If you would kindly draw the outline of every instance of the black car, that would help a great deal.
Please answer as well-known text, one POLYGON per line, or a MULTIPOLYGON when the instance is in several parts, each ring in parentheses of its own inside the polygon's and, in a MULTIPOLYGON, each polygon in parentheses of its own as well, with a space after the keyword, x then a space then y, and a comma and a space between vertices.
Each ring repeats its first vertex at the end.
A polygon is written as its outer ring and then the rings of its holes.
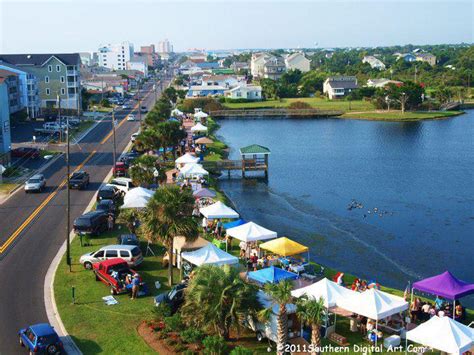
POLYGON ((119 161, 123 162, 128 165, 130 165, 134 160, 140 156, 141 155, 137 152, 132 151, 130 152, 124 153, 119 159, 119 161))
POLYGON ((119 246, 120 245, 134 245, 139 246, 139 241, 136 235, 134 234, 122 234, 117 238, 119 246))
POLYGON ((170 306, 172 313, 175 313, 184 301, 184 292, 187 287, 188 286, 186 282, 183 282, 173 287, 170 291, 164 292, 155 297, 154 303, 156 307, 163 303, 167 304, 170 306))
POLYGON ((106 185, 101 188, 98 192, 97 197, 97 201, 100 201, 105 199, 110 200, 111 200, 115 203, 117 203, 121 195, 120 190, 113 186, 108 186, 106 185))
POLYGON ((77 189, 82 189, 86 188, 89 184, 90 178, 88 173, 84 171, 80 171, 74 172, 71 176, 69 180, 69 188, 72 189, 76 188, 77 189))
POLYGON ((102 211, 108 214, 112 214, 115 215, 116 209, 115 205, 113 200, 106 199, 102 199, 104 200, 101 200, 97 203, 96 208, 97 211, 102 211))
POLYGON ((97 235, 108 230, 108 214, 101 211, 92 211, 86 213, 75 220, 73 226, 74 232, 78 234, 82 234, 97 235))

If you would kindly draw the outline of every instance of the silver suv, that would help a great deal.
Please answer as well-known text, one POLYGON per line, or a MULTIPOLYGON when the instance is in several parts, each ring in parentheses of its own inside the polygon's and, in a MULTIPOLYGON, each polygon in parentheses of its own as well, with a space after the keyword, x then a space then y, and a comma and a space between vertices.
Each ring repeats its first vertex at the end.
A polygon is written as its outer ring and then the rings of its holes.
POLYGON ((34 191, 37 191, 42 192, 46 185, 46 181, 43 175, 41 174, 36 174, 26 181, 24 188, 24 189, 26 193, 34 191))

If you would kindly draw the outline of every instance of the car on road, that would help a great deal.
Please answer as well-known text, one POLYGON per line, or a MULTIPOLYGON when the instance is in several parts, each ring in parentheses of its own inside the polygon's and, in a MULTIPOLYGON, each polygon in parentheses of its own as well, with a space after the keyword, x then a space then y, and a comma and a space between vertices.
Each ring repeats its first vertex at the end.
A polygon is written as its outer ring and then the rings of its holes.
POLYGON ((33 192, 42 192, 46 185, 46 180, 42 174, 36 174, 26 181, 24 188, 24 189, 26 193, 33 192))
POLYGON ((71 176, 69 180, 69 188, 72 189, 78 189, 80 190, 88 187, 90 181, 90 177, 88 173, 86 171, 80 170, 81 171, 74 172, 71 176))
POLYGON ((187 282, 183 282, 173 287, 170 291, 164 292, 155 297, 154 302, 155 306, 158 306, 163 303, 169 305, 171 309, 172 313, 175 313, 184 301, 184 292, 187 287, 187 282))
POLYGON ((141 106, 140 108, 140 112, 143 113, 147 113, 148 111, 147 107, 145 106, 141 106))
POLYGON ((114 167, 113 170, 113 175, 117 177, 123 176, 127 176, 128 166, 125 162, 121 161, 118 161, 120 162, 116 162, 114 167))
POLYGON ((115 203, 117 203, 121 196, 121 191, 114 186, 106 185, 105 185, 98 191, 97 196, 97 201, 99 201, 105 199, 111 200, 115 203))
POLYGON ((76 234, 85 235, 97 235, 108 230, 108 214, 103 211, 90 211, 75 219, 73 225, 73 229, 76 234))
POLYGON ((11 150, 11 157, 20 158, 37 158, 41 155, 39 149, 35 148, 27 147, 20 147, 15 149, 11 150))
MULTIPOLYGON (((131 288, 130 284, 127 284, 127 276, 129 280, 132 275, 136 274, 135 270, 131 269, 126 261, 121 258, 115 258, 95 263, 93 265, 93 272, 94 272, 96 281, 100 281, 110 287, 110 293, 114 295, 128 292, 131 288)), ((140 278, 140 288, 145 288, 146 286, 140 278)))
POLYGON ((127 121, 135 121, 136 119, 134 114, 129 114, 127 117, 127 121))
POLYGON ((109 245, 104 247, 103 247, 96 251, 82 255, 80 259, 80 263, 87 269, 91 269, 91 266, 95 263, 110 259, 116 258, 120 258, 126 261, 130 267, 138 267, 143 261, 143 256, 141 250, 138 246, 134 245, 109 245))
POLYGON ((103 211, 104 213, 111 214, 114 216, 115 216, 116 211, 116 207, 114 202, 113 200, 103 199, 97 203, 96 208, 97 211, 103 211))
POLYGON ((118 177, 113 179, 105 186, 112 186, 118 189, 124 193, 128 192, 128 191, 136 186, 133 184, 132 179, 125 177, 118 177))
POLYGON ((52 326, 47 323, 41 323, 33 325, 19 330, 19 341, 20 345, 25 347, 29 350, 30 354, 59 354, 64 353, 64 347, 58 335, 52 326))

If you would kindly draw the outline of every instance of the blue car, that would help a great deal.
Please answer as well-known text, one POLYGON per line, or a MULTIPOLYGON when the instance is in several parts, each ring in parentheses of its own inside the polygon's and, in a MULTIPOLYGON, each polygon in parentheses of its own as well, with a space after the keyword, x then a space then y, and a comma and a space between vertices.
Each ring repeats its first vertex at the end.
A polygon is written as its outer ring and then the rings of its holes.
POLYGON ((39 323, 41 324, 32 325, 19 331, 19 340, 21 346, 25 346, 30 352, 30 354, 60 354, 64 351, 62 343, 58 335, 52 326, 46 323, 39 323))

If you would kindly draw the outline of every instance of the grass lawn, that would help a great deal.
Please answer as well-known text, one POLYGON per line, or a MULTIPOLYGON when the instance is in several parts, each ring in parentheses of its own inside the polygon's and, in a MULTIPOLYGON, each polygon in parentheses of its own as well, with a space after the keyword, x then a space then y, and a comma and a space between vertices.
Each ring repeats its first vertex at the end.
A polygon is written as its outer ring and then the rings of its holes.
POLYGON ((277 100, 260 101, 243 103, 225 103, 224 106, 229 109, 248 109, 271 108, 284 108, 293 102, 298 101, 304 102, 310 104, 313 108, 317 108, 323 110, 363 111, 367 111, 375 109, 372 103, 368 101, 360 100, 349 101, 343 100, 329 100, 325 98, 310 97, 308 98, 288 98, 277 100))
MULTIPOLYGON (((117 354, 132 349, 134 353, 152 353, 152 351, 136 332, 136 328, 141 321, 153 319, 153 296, 167 289, 167 269, 163 269, 161 261, 165 250, 161 247, 152 246, 157 256, 145 257, 145 261, 137 270, 148 285, 150 295, 132 301, 126 294, 116 296, 119 304, 112 306, 106 306, 101 298, 109 295, 109 288, 101 282, 96 282, 92 272, 84 269, 78 262, 80 256, 85 253, 96 250, 104 246, 116 243, 116 236, 127 231, 123 228, 119 231, 111 232, 98 237, 91 238, 92 246, 81 247, 79 238, 75 238, 71 246, 73 266, 71 274, 67 269, 65 258, 63 257, 56 274, 54 286, 55 296, 59 312, 66 328, 84 354, 97 353, 117 354), (74 285, 76 292, 76 304, 72 304, 71 289, 74 285), (154 284, 158 279, 163 287, 157 291, 154 284)), ((142 251, 146 251, 146 243, 141 245, 142 251)), ((175 280, 180 279, 176 269, 175 280)))
POLYGON ((88 129, 95 123, 93 120, 89 120, 81 122, 77 128, 73 130, 71 130, 71 137, 69 138, 73 139, 79 136, 88 129))
POLYGON ((400 121, 412 121, 428 119, 438 119, 451 117, 459 115, 463 113, 462 111, 454 111, 418 112, 414 111, 402 113, 401 111, 383 111, 361 112, 354 113, 348 112, 339 117, 346 118, 362 119, 371 120, 377 120, 400 121))

